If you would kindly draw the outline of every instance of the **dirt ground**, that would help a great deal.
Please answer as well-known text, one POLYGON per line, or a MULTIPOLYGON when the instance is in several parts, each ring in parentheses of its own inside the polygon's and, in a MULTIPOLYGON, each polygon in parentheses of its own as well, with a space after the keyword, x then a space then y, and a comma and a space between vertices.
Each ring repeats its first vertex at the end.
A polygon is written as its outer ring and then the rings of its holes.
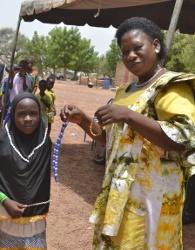
MULTIPOLYGON (((55 183, 52 177, 52 202, 50 212, 48 219, 47 235, 48 243, 48 250, 92 250, 91 246, 93 234, 93 225, 87 222, 97 194, 100 189, 104 171, 104 167, 100 165, 96 165, 93 161, 95 150, 91 150, 91 140, 88 136, 84 143, 84 132, 77 126, 70 123, 65 131, 60 153, 60 183, 55 183)), ((105 104, 108 100, 114 96, 114 92, 110 90, 99 89, 93 88, 91 89, 85 86, 80 86, 73 82, 57 82, 55 87, 56 97, 57 95, 56 105, 58 113, 64 104, 69 103, 77 105, 84 110, 90 115, 92 115, 98 107, 105 104)), ((184 250, 195 250, 195 224, 184 227, 184 250)), ((54 142, 60 130, 61 122, 58 115, 53 126, 51 135, 54 142)))

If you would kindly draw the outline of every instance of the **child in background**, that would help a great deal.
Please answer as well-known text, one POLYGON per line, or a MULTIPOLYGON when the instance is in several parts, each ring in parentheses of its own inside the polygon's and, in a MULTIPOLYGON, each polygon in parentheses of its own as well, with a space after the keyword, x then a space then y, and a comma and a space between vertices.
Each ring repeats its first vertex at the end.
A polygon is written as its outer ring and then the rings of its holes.
POLYGON ((50 134, 51 128, 51 123, 49 123, 50 118, 50 114, 53 110, 53 104, 51 96, 47 93, 47 81, 45 80, 40 80, 39 83, 39 90, 40 90, 39 94, 36 95, 39 100, 41 105, 41 109, 42 117, 47 120, 48 124, 48 134, 50 134))
POLYGON ((33 70, 31 75, 33 80, 33 94, 37 94, 36 93, 38 89, 40 79, 41 80, 39 75, 39 71, 38 67, 34 66, 33 65, 33 69, 31 70, 33 70))
POLYGON ((46 93, 49 94, 50 98, 51 96, 52 102, 52 108, 50 113, 48 117, 48 125, 49 123, 48 129, 50 129, 49 132, 49 134, 51 130, 51 126, 54 121, 54 116, 56 115, 56 111, 55 104, 56 96, 53 90, 53 89, 55 82, 55 78, 53 76, 49 76, 47 79, 47 89, 46 93))

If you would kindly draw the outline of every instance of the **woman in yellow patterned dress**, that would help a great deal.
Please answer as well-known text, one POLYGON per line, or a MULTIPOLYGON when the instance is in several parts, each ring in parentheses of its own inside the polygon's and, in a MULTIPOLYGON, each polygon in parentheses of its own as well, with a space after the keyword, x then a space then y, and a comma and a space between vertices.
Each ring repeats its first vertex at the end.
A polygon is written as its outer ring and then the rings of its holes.
POLYGON ((121 49, 124 63, 128 69, 138 77, 137 82, 133 82, 127 87, 119 88, 112 104, 100 107, 95 114, 99 122, 97 123, 77 107, 72 105, 66 105, 61 114, 62 120, 67 120, 76 123, 95 139, 106 143, 107 153, 107 164, 101 192, 98 196, 90 219, 95 225, 95 231, 93 245, 93 249, 98 250, 182 250, 182 213, 184 197, 184 169, 188 168, 195 163, 193 151, 195 147, 195 112, 194 93, 195 75, 167 71, 162 65, 166 55, 166 50, 163 40, 163 36, 158 26, 146 18, 136 17, 127 20, 120 25, 116 34, 117 42, 121 49))

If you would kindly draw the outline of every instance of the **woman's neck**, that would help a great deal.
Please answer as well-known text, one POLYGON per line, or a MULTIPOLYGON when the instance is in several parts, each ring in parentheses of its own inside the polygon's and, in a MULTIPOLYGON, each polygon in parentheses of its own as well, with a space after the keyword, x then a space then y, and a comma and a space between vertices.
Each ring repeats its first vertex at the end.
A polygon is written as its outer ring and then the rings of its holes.
POLYGON ((155 71, 154 69, 150 75, 149 73, 146 77, 146 75, 143 77, 139 77, 137 82, 136 85, 144 86, 150 83, 165 72, 165 68, 164 68, 161 66, 157 67, 156 66, 155 71))

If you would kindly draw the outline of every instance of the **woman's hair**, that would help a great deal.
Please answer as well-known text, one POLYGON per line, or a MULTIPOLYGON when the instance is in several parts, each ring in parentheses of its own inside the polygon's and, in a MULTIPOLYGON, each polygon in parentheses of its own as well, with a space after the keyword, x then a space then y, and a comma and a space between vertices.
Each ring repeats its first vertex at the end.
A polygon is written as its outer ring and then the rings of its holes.
POLYGON ((127 32, 133 30, 139 30, 143 32, 151 38, 152 40, 157 39, 159 40, 161 48, 159 53, 158 55, 160 60, 164 60, 166 58, 167 52, 166 47, 164 41, 164 36, 162 32, 158 26, 150 20, 146 18, 142 17, 134 17, 126 20, 119 26, 115 36, 116 36, 117 42, 120 48, 121 44, 121 40, 123 35, 127 32))

